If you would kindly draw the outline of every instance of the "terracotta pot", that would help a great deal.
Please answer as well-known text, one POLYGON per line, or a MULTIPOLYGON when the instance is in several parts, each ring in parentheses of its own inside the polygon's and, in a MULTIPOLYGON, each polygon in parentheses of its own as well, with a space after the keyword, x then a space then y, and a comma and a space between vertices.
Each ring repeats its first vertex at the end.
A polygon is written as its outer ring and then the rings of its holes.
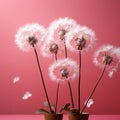
POLYGON ((71 112, 69 112, 68 116, 68 120, 88 120, 89 116, 89 114, 87 113, 80 114, 76 114, 71 112))
POLYGON ((45 120, 62 120, 63 116, 63 114, 44 114, 44 116, 45 120))

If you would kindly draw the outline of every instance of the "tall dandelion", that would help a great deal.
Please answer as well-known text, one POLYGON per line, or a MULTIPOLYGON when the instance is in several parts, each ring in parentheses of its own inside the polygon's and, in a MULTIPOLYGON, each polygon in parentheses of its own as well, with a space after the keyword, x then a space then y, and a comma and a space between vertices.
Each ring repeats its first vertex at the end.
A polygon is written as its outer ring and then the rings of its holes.
POLYGON ((85 26, 82 26, 78 25, 74 28, 67 34, 66 39, 66 45, 68 48, 69 49, 74 52, 78 52, 79 56, 79 71, 78 86, 78 110, 79 112, 81 108, 80 107, 80 97, 81 95, 80 96, 81 91, 80 93, 81 85, 80 87, 81 81, 81 72, 82 68, 81 59, 81 55, 82 51, 87 51, 93 47, 96 41, 95 34, 93 30, 85 26))
POLYGON ((21 50, 25 51, 27 52, 31 50, 31 49, 34 50, 34 51, 36 58, 40 74, 42 82, 42 83, 46 97, 47 100, 49 105, 50 112, 52 112, 51 106, 48 95, 47 90, 45 84, 43 75, 42 70, 41 68, 39 59, 36 47, 39 46, 41 46, 43 42, 45 34, 46 34, 46 31, 44 27, 43 26, 36 23, 32 23, 34 24, 28 24, 22 27, 17 31, 15 42, 21 50))
MULTIPOLYGON (((64 51, 64 55, 66 59, 68 57, 67 53, 66 40, 66 36, 72 28, 74 28, 77 24, 75 20, 67 17, 64 18, 60 18, 56 20, 53 21, 48 28, 48 33, 47 37, 51 42, 51 40, 54 41, 55 44, 57 44, 59 51, 60 52, 63 54, 64 51)), ((72 95, 71 86, 70 81, 68 81, 68 86, 72 97, 72 95)), ((72 101, 71 100, 72 104, 73 109, 74 108, 73 99, 71 99, 72 101)), ((57 60, 57 57, 56 58, 57 60)))
MULTIPOLYGON (((95 65, 100 66, 98 67, 103 68, 102 72, 95 85, 91 93, 86 102, 86 103, 82 109, 81 112, 82 113, 86 107, 89 101, 93 95, 96 89, 100 82, 101 81, 106 69, 110 72, 107 73, 112 72, 112 76, 113 74, 116 70, 117 70, 118 66, 120 63, 120 48, 116 48, 115 46, 109 45, 104 45, 98 49, 95 53, 94 57, 94 61, 95 65)), ((111 77, 111 75, 108 76, 111 77)))
POLYGON ((62 82, 67 81, 69 86, 71 101, 73 107, 74 107, 74 103, 72 94, 72 90, 70 85, 70 81, 69 83, 68 81, 76 79, 78 76, 78 66, 76 62, 68 58, 65 59, 57 60, 57 62, 54 62, 49 68, 49 75, 52 80, 58 82, 62 82))

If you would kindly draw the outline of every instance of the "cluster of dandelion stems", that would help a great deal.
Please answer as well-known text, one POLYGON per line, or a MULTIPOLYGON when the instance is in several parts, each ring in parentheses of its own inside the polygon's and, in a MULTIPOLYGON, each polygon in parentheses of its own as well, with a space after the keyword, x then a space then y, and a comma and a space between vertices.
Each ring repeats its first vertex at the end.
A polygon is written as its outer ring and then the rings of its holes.
MULTIPOLYGON (((76 44, 78 48, 79 56, 79 71, 78 86, 78 110, 80 113, 81 114, 83 113, 89 101, 93 95, 98 85, 102 79, 103 76, 106 68, 108 64, 109 66, 113 60, 113 58, 111 56, 107 55, 105 56, 104 65, 105 63, 103 70, 98 79, 96 83, 93 88, 93 91, 92 89, 91 93, 82 109, 81 110, 80 103, 81 98, 80 100, 81 94, 81 73, 82 69, 80 68, 82 68, 81 63, 81 53, 83 48, 85 47, 86 41, 84 38, 83 36, 81 39, 76 39, 76 44)), ((68 79, 68 84, 70 93, 72 108, 76 107, 74 106, 74 102, 72 92, 70 81, 68 79)), ((67 58, 67 50, 66 46, 65 39, 61 39, 64 40, 65 54, 65 58, 67 58)), ((56 101, 56 106, 57 108, 58 98, 58 93, 60 81, 58 84, 56 101)), ((63 36, 62 38, 64 38, 63 36)))
MULTIPOLYGON (((67 49, 64 36, 65 36, 66 32, 64 29, 60 31, 59 30, 59 34, 58 32, 60 38, 64 43, 64 44, 65 58, 69 57, 67 55, 67 49)), ((74 102, 73 98, 71 85, 69 80, 67 81, 68 83, 68 87, 70 92, 70 96, 71 100, 72 108, 74 108, 74 102)), ((58 95, 60 83, 60 80, 57 87, 56 98, 56 106, 55 113, 57 111, 58 99, 58 95)), ((64 75, 62 75, 62 77, 66 77, 67 80, 68 76, 68 71, 64 69, 63 71, 64 75)), ((57 62, 56 52, 57 53, 56 51, 55 56, 57 62)), ((57 50, 58 50, 58 49, 57 48, 57 50)))
MULTIPOLYGON (((113 58, 111 56, 107 55, 105 56, 104 63, 105 65, 102 72, 95 85, 91 93, 82 109, 81 109, 80 105, 80 101, 81 85, 81 69, 82 71, 81 67, 82 69, 81 62, 81 54, 82 50, 85 46, 86 42, 84 38, 82 37, 81 39, 77 39, 76 42, 77 48, 78 46, 79 58, 79 71, 78 86, 78 110, 80 113, 81 114, 83 113, 89 101, 93 95, 97 87, 101 80, 101 78, 102 78, 105 71, 107 65, 110 65, 113 60, 113 58)), ((29 40, 29 44, 31 44, 34 49, 35 55, 36 57, 39 70, 42 81, 43 86, 46 97, 50 111, 50 113, 53 113, 53 110, 52 110, 50 102, 46 88, 44 80, 43 75, 40 64, 37 51, 35 47, 36 42, 37 44, 37 39, 33 37, 30 37, 29 40)), ((57 53, 59 48, 58 47, 55 43, 52 47, 51 45, 50 52, 54 53, 56 62, 57 60, 57 53)), ((68 79, 68 84, 70 95, 72 107, 72 108, 76 107, 74 106, 74 102, 73 98, 71 85, 69 80, 68 79)), ((60 85, 60 81, 59 80, 57 87, 56 96, 55 111, 54 110, 55 114, 57 112, 58 98, 59 89, 60 85)), ((65 33, 63 30, 60 35, 60 39, 64 41, 65 54, 65 58, 69 57, 67 55, 67 50, 65 41, 64 37, 65 33)), ((68 75, 69 74, 65 72, 67 71, 63 71, 67 74, 63 74, 62 78, 63 77, 66 77, 67 80, 68 75)))
MULTIPOLYGON (((62 33, 58 35, 60 35, 60 39, 64 42, 64 46, 65 50, 64 49, 65 53, 65 58, 67 58, 67 50, 64 37, 65 33, 65 31, 63 30, 59 32, 62 33)), ((56 44, 54 44, 50 47, 50 51, 55 54, 55 59, 57 62, 57 53, 59 48, 58 47, 56 44)), ((59 96, 58 92, 59 94, 60 81, 59 81, 57 86, 56 97, 55 111, 55 114, 57 112, 58 100, 58 94, 59 96)), ((69 80, 67 81, 68 83, 68 85, 70 93, 71 101, 73 109, 74 107, 74 103, 72 93, 71 85, 69 80)), ((62 75, 62 77, 66 77, 67 80, 68 74, 66 70, 64 70, 62 71, 64 75, 62 75), (66 71, 66 75, 65 73, 66 71)))

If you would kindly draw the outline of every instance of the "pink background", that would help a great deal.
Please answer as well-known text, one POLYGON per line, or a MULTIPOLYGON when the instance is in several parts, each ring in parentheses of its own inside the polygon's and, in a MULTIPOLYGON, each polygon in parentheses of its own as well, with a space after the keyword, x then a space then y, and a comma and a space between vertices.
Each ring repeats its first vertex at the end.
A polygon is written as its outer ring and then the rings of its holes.
MULTIPOLYGON (((94 30, 96 34, 97 38, 97 45, 93 50, 89 51, 82 56, 82 65, 83 69, 82 74, 82 97, 81 101, 82 105, 87 98, 93 86, 101 71, 101 70, 92 63, 93 54, 100 45, 105 44, 112 44, 120 47, 120 0, 0 0, 0 114, 16 114, 20 113, 25 114, 33 114, 38 108, 43 107, 43 102, 45 101, 45 97, 42 85, 40 79, 39 73, 34 53, 32 51, 28 53, 23 52, 14 44, 15 37, 14 37, 18 28, 28 23, 38 22, 46 27, 54 20, 60 17, 69 17, 75 19, 79 24, 88 26, 94 30), (23 100, 22 97, 26 91, 32 92, 32 97, 26 100, 23 100), (17 84, 13 84, 13 77, 20 76, 20 80, 17 84)), ((114 75, 112 79, 108 78, 107 71, 101 83, 93 96, 94 104, 91 108, 85 110, 92 114, 120 114, 120 76, 120 67, 114 75)), ((55 92, 57 84, 51 81, 48 75, 47 67, 52 63, 52 59, 48 59, 44 58, 39 54, 45 80, 51 103, 55 104, 55 92)), ((60 88, 59 107, 69 101, 69 94, 66 82, 65 84, 61 85, 60 88)), ((77 99, 76 95, 77 89, 76 90, 77 81, 72 81, 72 85, 75 103, 77 106, 77 99)), ((69 53, 70 56, 77 60, 77 54, 69 53)))

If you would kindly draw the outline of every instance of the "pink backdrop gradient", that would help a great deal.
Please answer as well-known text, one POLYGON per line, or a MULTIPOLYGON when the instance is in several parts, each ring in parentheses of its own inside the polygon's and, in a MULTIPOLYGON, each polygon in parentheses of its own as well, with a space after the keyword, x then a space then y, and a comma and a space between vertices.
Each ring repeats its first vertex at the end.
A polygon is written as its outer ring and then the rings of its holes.
MULTIPOLYGON (((14 42, 17 29, 22 26, 28 23, 38 22, 46 27, 54 20, 60 17, 69 17, 75 19, 78 23, 82 25, 86 25, 94 30, 96 34, 97 38, 97 43, 94 49, 93 49, 82 55, 82 97, 81 101, 82 105, 87 98, 91 91, 95 82, 100 74, 101 70, 92 63, 93 55, 96 50, 100 45, 105 44, 112 44, 120 47, 120 0, 0 0, 0 114, 20 114, 18 113, 27 114, 33 114, 39 107, 44 107, 43 102, 45 101, 45 97, 39 74, 39 73, 34 53, 33 51, 26 53, 18 49, 14 42), (26 91, 32 92, 32 97, 26 100, 21 99, 26 91), (13 85, 13 77, 20 76, 20 81, 13 85)), ((105 74, 103 80, 100 84, 93 97, 94 104, 91 108, 85 109, 91 114, 120 114, 120 67, 111 80, 107 75, 107 71, 105 74)), ((51 103, 55 104, 55 92, 57 84, 49 79, 47 68, 52 63, 53 59, 48 59, 44 58, 39 54, 41 64, 45 80, 51 103)), ((59 107, 69 101, 69 94, 67 84, 63 83, 60 87, 59 107)), ((72 81, 72 85, 75 103, 77 107, 77 88, 76 90, 77 81, 72 81)), ((69 56, 76 60, 78 59, 77 54, 69 53, 69 56)))

